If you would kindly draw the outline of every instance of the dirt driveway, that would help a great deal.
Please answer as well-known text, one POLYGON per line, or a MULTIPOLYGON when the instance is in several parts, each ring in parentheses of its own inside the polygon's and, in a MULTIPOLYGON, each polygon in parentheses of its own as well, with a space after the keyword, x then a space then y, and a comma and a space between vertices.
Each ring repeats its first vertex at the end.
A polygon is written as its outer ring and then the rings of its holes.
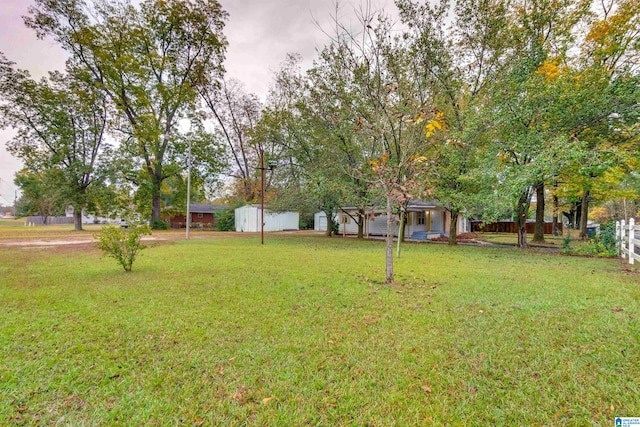
MULTIPOLYGON (((79 234, 71 235, 58 234, 47 236, 46 233, 40 235, 0 238, 0 247, 44 248, 53 247, 53 248, 62 246, 71 248, 77 246, 93 245, 95 242, 93 235, 89 234, 77 235, 79 234)), ((258 237, 261 233, 249 233, 196 231, 191 233, 190 238, 195 240, 200 239, 231 238, 243 238, 258 237)), ((154 242, 161 243, 186 239, 184 230, 180 231, 171 231, 157 231, 151 236, 145 236, 141 239, 145 242, 154 242)), ((264 233, 269 236, 288 234, 313 235, 317 233, 306 231, 294 232, 264 233)))

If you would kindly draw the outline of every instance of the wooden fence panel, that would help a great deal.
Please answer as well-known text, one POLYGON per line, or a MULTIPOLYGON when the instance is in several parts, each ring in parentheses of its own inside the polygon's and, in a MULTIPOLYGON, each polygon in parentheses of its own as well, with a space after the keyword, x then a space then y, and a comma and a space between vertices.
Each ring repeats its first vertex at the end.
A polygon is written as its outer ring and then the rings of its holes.
MULTIPOLYGON (((47 219, 47 225, 67 224, 71 224, 75 221, 73 217, 59 216, 48 216, 47 219)), ((43 225, 43 220, 42 216, 30 216, 25 218, 25 222, 28 223, 38 225, 43 225)))

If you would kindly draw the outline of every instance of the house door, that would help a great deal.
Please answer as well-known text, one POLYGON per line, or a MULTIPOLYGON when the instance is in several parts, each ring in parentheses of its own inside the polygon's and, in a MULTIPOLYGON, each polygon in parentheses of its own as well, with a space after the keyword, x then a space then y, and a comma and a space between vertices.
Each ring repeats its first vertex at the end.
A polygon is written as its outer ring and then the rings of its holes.
POLYGON ((319 227, 318 229, 322 231, 326 231, 327 229, 327 217, 325 216, 319 216, 319 227))

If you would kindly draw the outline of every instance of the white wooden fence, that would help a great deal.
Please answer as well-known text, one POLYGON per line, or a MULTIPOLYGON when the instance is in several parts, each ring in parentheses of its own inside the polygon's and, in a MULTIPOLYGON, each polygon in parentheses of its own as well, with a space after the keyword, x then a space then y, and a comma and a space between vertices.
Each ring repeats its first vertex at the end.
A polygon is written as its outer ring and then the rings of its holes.
POLYGON ((635 260, 640 261, 640 254, 636 253, 640 251, 640 239, 636 237, 640 237, 640 225, 635 225, 635 221, 632 217, 627 225, 624 220, 616 221, 616 234, 619 247, 618 251, 621 258, 628 259, 629 264, 634 264, 635 260))

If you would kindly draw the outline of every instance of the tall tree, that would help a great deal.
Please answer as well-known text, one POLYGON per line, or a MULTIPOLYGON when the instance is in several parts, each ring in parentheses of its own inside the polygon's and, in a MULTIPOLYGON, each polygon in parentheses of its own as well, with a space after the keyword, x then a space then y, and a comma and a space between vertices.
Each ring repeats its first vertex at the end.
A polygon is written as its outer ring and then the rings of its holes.
POLYGON ((459 0, 454 3, 444 0, 434 3, 421 3, 410 0, 396 0, 403 21, 408 27, 407 35, 411 42, 412 66, 416 71, 416 77, 434 93, 433 101, 447 127, 440 134, 440 141, 432 146, 430 156, 435 160, 429 171, 435 197, 450 211, 449 245, 456 245, 457 220, 461 212, 471 212, 477 204, 477 196, 481 187, 470 177, 470 172, 476 165, 480 139, 473 129, 472 114, 482 103, 492 82, 499 78, 504 67, 504 57, 507 51, 507 6, 505 2, 485 0, 459 0))
MULTIPOLYGON (((312 69, 303 74, 299 67, 300 57, 291 53, 276 74, 256 136, 263 140, 272 142, 274 155, 279 159, 280 166, 275 177, 281 187, 274 202, 280 208, 293 208, 312 214, 321 209, 330 223, 340 206, 359 204, 359 195, 367 192, 366 183, 359 180, 352 172, 363 165, 354 140, 354 114, 349 112, 352 108, 351 98, 345 88, 345 81, 350 79, 349 74, 338 72, 339 64, 321 58, 316 61, 312 69)), ((362 217, 355 215, 359 227, 359 237, 362 237, 362 217)), ((333 227, 327 227, 327 235, 331 236, 333 227)))
POLYGON ((576 115, 580 120, 573 123, 572 135, 581 142, 583 160, 577 176, 586 177, 583 182, 580 230, 580 238, 587 239, 587 216, 595 180, 602 177, 609 169, 617 167, 622 164, 631 166, 636 155, 639 139, 637 125, 640 113, 637 107, 640 96, 640 4, 632 0, 611 0, 596 3, 594 15, 582 45, 580 60, 576 61, 582 85, 576 85, 576 93, 581 96, 579 107, 582 114, 576 115), (592 84, 592 90, 585 94, 583 88, 586 83, 592 84))
POLYGON ((93 203, 92 194, 99 190, 100 179, 98 175, 99 158, 104 148, 104 137, 107 124, 107 107, 105 98, 89 75, 80 70, 69 67, 67 74, 55 72, 39 82, 32 80, 27 71, 16 69, 13 64, 0 54, 0 93, 5 101, 0 107, 0 127, 12 126, 17 132, 8 144, 9 151, 22 160, 29 171, 51 177, 46 171, 53 169, 59 171, 54 175, 59 178, 58 202, 73 206, 75 230, 82 230, 82 210, 91 210, 93 203))
POLYGON ((21 189, 21 196, 17 203, 17 215, 37 215, 41 217, 44 225, 48 224, 48 217, 65 213, 65 201, 61 189, 60 182, 65 181, 61 170, 56 168, 49 168, 42 172, 30 172, 24 169, 16 173, 14 182, 21 189))
POLYGON ((226 14, 216 0, 143 0, 137 8, 128 1, 95 1, 89 5, 83 0, 37 0, 24 21, 41 37, 52 36, 71 56, 70 62, 86 68, 116 108, 121 118, 119 129, 127 136, 124 142, 127 152, 140 160, 150 188, 153 221, 160 220, 160 199, 162 182, 180 170, 167 163, 167 157, 178 149, 175 136, 178 120, 195 109, 198 89, 221 76, 226 43, 222 31, 226 14))
POLYGON ((234 180, 232 188, 240 190, 234 197, 244 202, 253 202, 259 198, 260 184, 256 176, 266 151, 268 157, 272 147, 268 141, 256 135, 256 128, 260 120, 262 104, 256 95, 246 93, 240 81, 231 79, 220 82, 212 82, 199 90, 206 108, 210 116, 216 124, 219 138, 225 142, 229 168, 227 174, 234 180))
POLYGON ((547 81, 556 69, 556 64, 566 60, 571 49, 575 47, 574 34, 579 25, 588 14, 589 2, 537 0, 511 3, 507 12, 508 22, 508 51, 505 57, 506 68, 492 86, 491 96, 481 113, 492 142, 489 148, 486 167, 495 166, 492 173, 496 175, 501 174, 501 189, 504 196, 513 197, 516 224, 518 231, 518 247, 527 248, 526 223, 532 197, 536 187, 543 191, 542 185, 553 169, 554 154, 559 152, 557 143, 567 140, 551 130, 548 113, 549 106, 559 98, 550 90, 547 81))

